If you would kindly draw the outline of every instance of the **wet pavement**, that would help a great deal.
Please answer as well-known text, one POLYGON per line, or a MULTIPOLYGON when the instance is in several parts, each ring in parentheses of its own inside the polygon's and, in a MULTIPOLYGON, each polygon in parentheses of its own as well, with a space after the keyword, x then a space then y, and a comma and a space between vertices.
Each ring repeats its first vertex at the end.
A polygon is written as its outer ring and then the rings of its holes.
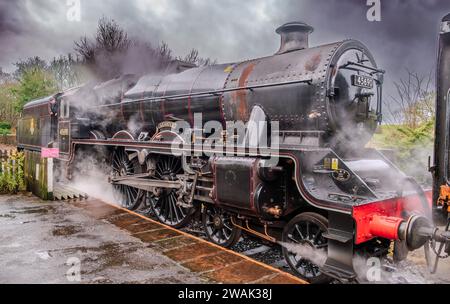
POLYGON ((137 214, 133 214, 96 200, 64 202, 44 202, 32 196, 19 195, 17 196, 0 196, 0 283, 159 283, 185 284, 204 283, 283 283, 300 284, 304 282, 275 268, 270 267, 246 257, 213 245, 184 233, 171 229, 137 214))

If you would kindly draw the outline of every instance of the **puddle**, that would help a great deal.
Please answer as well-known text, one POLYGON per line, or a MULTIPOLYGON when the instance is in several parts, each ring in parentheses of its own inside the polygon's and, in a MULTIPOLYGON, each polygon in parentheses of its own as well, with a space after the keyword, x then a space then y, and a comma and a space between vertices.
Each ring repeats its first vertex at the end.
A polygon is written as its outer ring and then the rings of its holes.
POLYGON ((53 256, 48 252, 46 251, 37 251, 39 252, 35 252, 39 257, 39 258, 43 260, 47 260, 53 256))
POLYGON ((129 254, 137 250, 134 243, 111 243, 107 242, 98 247, 78 247, 67 249, 65 250, 66 254, 71 254, 75 256, 82 254, 88 256, 83 256, 82 262, 88 264, 94 264, 95 270, 91 271, 87 271, 86 274, 90 274, 97 273, 106 269, 113 267, 120 267, 129 266, 130 261, 129 258, 129 254))
POLYGON ((14 215, 8 214, 0 214, 0 218, 8 218, 13 219, 16 217, 14 215))
POLYGON ((69 236, 73 235, 82 231, 82 227, 78 226, 57 226, 52 232, 53 236, 69 236))
POLYGON ((36 221, 25 221, 18 223, 21 224, 24 225, 22 224, 36 223, 36 221))
POLYGON ((103 277, 96 277, 98 278, 94 278, 91 282, 90 280, 90 283, 95 284, 110 284, 114 283, 113 281, 107 278, 103 277))
POLYGON ((106 269, 110 267, 117 266, 122 266, 129 261, 128 256, 129 253, 136 251, 136 248, 131 248, 124 244, 108 243, 99 247, 101 251, 100 255, 98 257, 101 262, 102 266, 100 269, 106 269))
POLYGON ((97 240, 99 237, 95 235, 85 234, 78 234, 74 236, 77 238, 82 239, 94 240, 97 240))
POLYGON ((55 208, 51 207, 41 207, 39 208, 34 207, 30 208, 25 208, 19 209, 16 211, 11 211, 11 213, 18 214, 47 214, 55 208))

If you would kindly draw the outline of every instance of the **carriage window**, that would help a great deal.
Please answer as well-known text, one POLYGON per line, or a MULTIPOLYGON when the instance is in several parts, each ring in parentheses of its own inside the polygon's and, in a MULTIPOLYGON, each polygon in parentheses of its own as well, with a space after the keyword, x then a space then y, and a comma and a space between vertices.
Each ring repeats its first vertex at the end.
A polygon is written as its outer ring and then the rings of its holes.
POLYGON ((61 119, 65 119, 69 118, 70 111, 69 102, 67 100, 63 99, 62 99, 60 103, 60 117, 61 119))

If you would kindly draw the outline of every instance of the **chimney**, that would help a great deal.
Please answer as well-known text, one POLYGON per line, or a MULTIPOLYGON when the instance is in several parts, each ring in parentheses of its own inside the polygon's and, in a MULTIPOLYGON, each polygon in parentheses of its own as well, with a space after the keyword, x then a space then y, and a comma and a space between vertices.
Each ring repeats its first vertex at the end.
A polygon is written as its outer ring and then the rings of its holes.
POLYGON ((276 55, 284 54, 290 52, 308 48, 309 46, 308 40, 309 36, 314 30, 314 28, 302 22, 291 22, 283 25, 276 30, 276 33, 281 36, 281 45, 279 50, 276 55))

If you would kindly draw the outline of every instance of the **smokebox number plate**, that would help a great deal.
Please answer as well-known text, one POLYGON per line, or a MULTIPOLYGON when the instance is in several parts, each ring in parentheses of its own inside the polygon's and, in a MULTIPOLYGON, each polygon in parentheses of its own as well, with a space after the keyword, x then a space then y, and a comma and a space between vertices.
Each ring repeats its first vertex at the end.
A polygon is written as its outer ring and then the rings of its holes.
POLYGON ((371 89, 373 88, 373 78, 367 76, 359 75, 352 75, 352 85, 364 88, 371 89))

